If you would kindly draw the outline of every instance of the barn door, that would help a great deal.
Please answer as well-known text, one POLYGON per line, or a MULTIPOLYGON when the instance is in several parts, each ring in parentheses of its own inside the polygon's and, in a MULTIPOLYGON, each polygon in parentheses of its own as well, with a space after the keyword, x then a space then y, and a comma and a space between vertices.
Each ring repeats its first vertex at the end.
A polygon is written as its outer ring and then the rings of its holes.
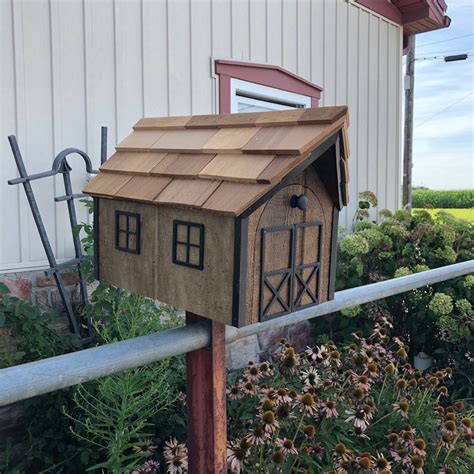
POLYGON ((266 227, 262 229, 261 256, 260 307, 260 317, 261 321, 285 314, 306 307, 318 304, 319 281, 321 257, 322 225, 321 221, 314 221, 281 226, 266 227))

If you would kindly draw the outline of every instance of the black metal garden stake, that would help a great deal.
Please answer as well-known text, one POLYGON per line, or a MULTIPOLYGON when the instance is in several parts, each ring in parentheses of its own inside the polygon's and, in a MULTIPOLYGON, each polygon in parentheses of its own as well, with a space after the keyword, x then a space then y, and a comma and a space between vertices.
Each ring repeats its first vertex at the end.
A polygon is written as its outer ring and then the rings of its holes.
MULTIPOLYGON (((66 148, 55 157, 51 170, 31 175, 28 174, 15 136, 11 134, 8 138, 20 177, 8 181, 9 185, 22 184, 49 263, 49 268, 44 274, 53 274, 68 320, 71 331, 81 337, 81 331, 61 274, 62 270, 76 266, 78 271, 80 290, 81 308, 88 303, 88 297, 85 276, 81 266, 85 258, 83 254, 79 236, 76 231, 77 218, 74 200, 80 198, 88 197, 83 193, 73 194, 70 174, 71 168, 67 161, 67 156, 76 153, 84 159, 86 171, 91 174, 97 174, 98 170, 93 170, 90 158, 84 151, 74 148, 66 148), (55 176, 59 173, 63 175, 65 194, 61 196, 55 197, 55 202, 67 202, 69 218, 75 253, 75 257, 65 262, 58 263, 55 256, 37 204, 35 196, 30 182, 34 180, 55 176)), ((101 163, 105 163, 107 150, 107 127, 101 127, 101 163)), ((91 322, 87 319, 87 337, 80 339, 84 342, 89 341, 93 335, 91 322)))

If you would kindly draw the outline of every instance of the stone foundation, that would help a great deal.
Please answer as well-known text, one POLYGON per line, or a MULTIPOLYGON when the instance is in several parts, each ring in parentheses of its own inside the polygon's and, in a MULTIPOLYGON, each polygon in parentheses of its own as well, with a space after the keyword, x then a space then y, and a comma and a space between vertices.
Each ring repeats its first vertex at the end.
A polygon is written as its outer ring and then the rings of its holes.
MULTIPOLYGON (((43 310, 49 310, 54 309, 61 313, 64 308, 53 276, 45 275, 44 272, 22 272, 0 276, 0 282, 4 283, 9 289, 11 295, 19 298, 31 300, 34 304, 38 306, 43 310)), ((62 272, 63 279, 68 293, 73 303, 79 302, 79 278, 74 272, 62 272)))
POLYGON ((284 339, 294 346, 298 352, 302 351, 313 342, 313 338, 311 324, 306 321, 297 324, 264 332, 234 341, 226 346, 226 365, 229 370, 235 370, 243 367, 250 361, 258 363, 265 361, 270 360, 273 352, 279 347, 279 342, 284 339))

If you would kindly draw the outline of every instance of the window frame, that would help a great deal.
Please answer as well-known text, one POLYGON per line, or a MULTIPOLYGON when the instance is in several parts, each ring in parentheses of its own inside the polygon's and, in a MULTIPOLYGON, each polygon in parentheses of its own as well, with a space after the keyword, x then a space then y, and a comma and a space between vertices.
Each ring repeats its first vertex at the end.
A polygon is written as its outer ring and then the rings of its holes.
POLYGON ((205 229, 204 224, 194 222, 175 219, 173 222, 172 256, 172 262, 175 264, 199 270, 204 270, 204 247, 205 229), (200 261, 196 264, 190 263, 190 248, 197 248, 199 253, 198 256, 200 261), (191 232, 191 228, 195 228, 199 229, 199 244, 194 244, 190 242, 191 232), (186 246, 186 261, 179 260, 177 255, 178 245, 182 245, 186 246), (186 241, 178 241, 178 226, 182 226, 186 227, 186 241))
POLYGON ((237 79, 283 92, 288 92, 309 97, 311 101, 311 107, 318 107, 323 89, 322 87, 278 65, 266 63, 259 63, 247 61, 237 61, 232 59, 212 58, 213 68, 213 75, 218 81, 218 86, 216 89, 219 113, 222 114, 231 114, 231 79, 237 79))
POLYGON ((238 105, 243 102, 252 105, 266 107, 272 110, 286 110, 296 108, 306 108, 311 107, 312 103, 311 97, 303 94, 299 94, 284 90, 234 78, 231 78, 230 90, 231 98, 231 113, 240 113, 238 105))
POLYGON ((138 255, 141 251, 141 215, 137 213, 115 209, 115 249, 121 251, 138 255), (126 216, 126 228, 121 230, 120 226, 120 216, 126 216), (131 249, 129 243, 129 239, 130 235, 135 235, 135 249, 131 249), (126 237, 126 246, 122 247, 120 244, 120 234, 125 233, 126 237), (130 220, 131 218, 135 219, 135 231, 130 231, 130 220))

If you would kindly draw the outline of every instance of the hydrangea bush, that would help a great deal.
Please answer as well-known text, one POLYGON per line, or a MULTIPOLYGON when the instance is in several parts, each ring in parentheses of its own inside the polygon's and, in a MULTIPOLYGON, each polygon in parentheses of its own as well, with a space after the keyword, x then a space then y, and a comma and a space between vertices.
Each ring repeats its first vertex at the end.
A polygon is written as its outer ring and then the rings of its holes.
MULTIPOLYGON (((455 377, 450 381, 453 397, 472 397, 474 393, 474 372, 473 368, 474 348, 473 328, 474 274, 466 277, 449 280, 359 307, 349 308, 337 314, 318 319, 315 323, 317 334, 328 334, 320 339, 329 338, 342 342, 356 329, 362 329, 368 335, 376 322, 387 316, 393 318, 394 333, 406 340, 410 358, 422 351, 434 357, 435 364, 455 368, 455 377)), ((370 193, 361 193, 358 211, 355 215, 353 232, 342 237, 339 244, 339 254, 336 289, 339 290, 399 277, 474 258, 474 225, 441 212, 434 220, 427 211, 400 211, 394 214, 386 210, 379 211, 378 224, 369 220, 369 210, 373 213, 377 202, 370 193)))

